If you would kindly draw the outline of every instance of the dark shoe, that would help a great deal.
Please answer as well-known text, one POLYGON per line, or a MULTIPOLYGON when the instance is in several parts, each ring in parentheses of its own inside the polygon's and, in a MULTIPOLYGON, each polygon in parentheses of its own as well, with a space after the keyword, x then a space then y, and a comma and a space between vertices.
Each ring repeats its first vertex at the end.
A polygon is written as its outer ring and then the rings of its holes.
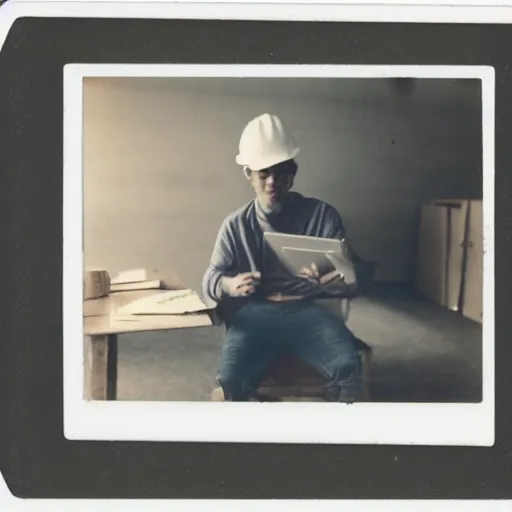
POLYGON ((332 402, 340 402, 350 404, 363 400, 363 388, 360 379, 349 379, 348 381, 331 385, 327 390, 326 395, 326 400, 332 402))

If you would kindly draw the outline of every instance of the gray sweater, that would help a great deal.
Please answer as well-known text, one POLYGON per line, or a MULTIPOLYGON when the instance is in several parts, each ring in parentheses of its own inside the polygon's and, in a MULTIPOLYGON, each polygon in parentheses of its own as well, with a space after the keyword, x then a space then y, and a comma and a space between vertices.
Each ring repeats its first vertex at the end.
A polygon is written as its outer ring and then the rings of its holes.
MULTIPOLYGON (((334 207, 318 199, 306 197, 294 192, 290 192, 282 210, 276 214, 264 213, 256 199, 226 217, 221 226, 217 236, 210 263, 203 278, 202 288, 205 301, 212 307, 222 301, 233 300, 223 296, 221 288, 221 279, 225 276, 232 277, 240 273, 260 271, 262 279, 253 298, 264 297, 277 292, 288 295, 319 298, 324 297, 354 297, 356 293, 355 288, 347 285, 342 280, 335 283, 324 285, 314 281, 291 275, 281 267, 277 258, 266 246, 263 237, 263 231, 275 231, 285 233, 337 239, 345 238, 345 232, 340 215, 334 207)), ((236 298, 238 305, 249 299, 236 298)))

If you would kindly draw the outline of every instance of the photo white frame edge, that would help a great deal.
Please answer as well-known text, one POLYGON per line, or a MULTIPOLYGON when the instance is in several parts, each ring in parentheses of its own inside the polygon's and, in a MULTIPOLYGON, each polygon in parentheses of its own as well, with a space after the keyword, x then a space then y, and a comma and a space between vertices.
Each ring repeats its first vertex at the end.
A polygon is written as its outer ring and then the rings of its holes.
POLYGON ((64 434, 67 439, 136 440, 221 442, 309 443, 492 446, 494 442, 494 151, 494 68, 487 66, 421 66, 241 65, 180 65, 70 64, 64 67, 64 224, 63 228, 64 380, 64 434), (224 76, 302 76, 375 77, 375 71, 382 77, 412 76, 420 78, 477 78, 482 80, 483 165, 484 173, 484 313, 483 338, 488 340, 483 351, 483 401, 478 404, 408 404, 360 403, 351 405, 314 403, 284 403, 136 402, 88 402, 82 399, 83 386, 82 345, 82 230, 76 230, 77 225, 83 226, 82 209, 82 79, 88 76, 187 76, 191 77, 224 76), (432 418, 440 418, 441 422, 432 422, 432 418), (379 425, 376 433, 372 427, 379 425))
POLYGON ((226 20, 295 21, 362 22, 447 23, 512 24, 512 0, 504 0, 494 5, 475 0, 464 2, 444 0, 436 0, 434 5, 417 0, 397 2, 388 2, 381 0, 377 3, 355 2, 342 0, 318 3, 312 2, 289 3, 273 0, 272 9, 268 9, 268 4, 260 1, 236 2, 211 0, 199 3, 192 0, 184 1, 157 0, 153 2, 133 0, 114 0, 110 2, 103 0, 11 0, 2 7, 3 18, 0 24, 0 40, 3 44, 9 29, 16 19, 28 15, 35 17, 73 17, 163 19, 222 19, 226 20))

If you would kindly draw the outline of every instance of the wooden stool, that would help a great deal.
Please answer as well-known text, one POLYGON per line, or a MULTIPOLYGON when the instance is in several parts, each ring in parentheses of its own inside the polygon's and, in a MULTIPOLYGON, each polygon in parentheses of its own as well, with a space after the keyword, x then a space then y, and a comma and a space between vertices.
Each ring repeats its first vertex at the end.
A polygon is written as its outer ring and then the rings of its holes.
MULTIPOLYGON (((280 358, 263 379, 254 398, 255 401, 282 401, 287 399, 323 399, 325 392, 326 380, 314 368, 300 360, 296 355, 287 353, 280 358)), ((370 376, 372 353, 371 347, 361 340, 357 339, 358 351, 362 363, 363 401, 370 401, 370 376)), ((224 401, 223 390, 219 387, 212 392, 211 401, 224 401)))

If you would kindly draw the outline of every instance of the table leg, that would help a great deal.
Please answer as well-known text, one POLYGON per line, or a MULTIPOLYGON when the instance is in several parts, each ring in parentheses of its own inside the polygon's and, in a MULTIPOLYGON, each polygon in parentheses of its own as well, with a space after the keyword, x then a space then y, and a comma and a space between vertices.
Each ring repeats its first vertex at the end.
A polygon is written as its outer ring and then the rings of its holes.
POLYGON ((91 400, 116 400, 117 396, 117 334, 109 335, 97 335, 89 336, 86 345, 85 372, 86 374, 85 383, 85 398, 91 400))
POLYGON ((107 365, 107 400, 117 400, 117 381, 118 359, 118 343, 117 334, 108 335, 108 342, 107 365))

